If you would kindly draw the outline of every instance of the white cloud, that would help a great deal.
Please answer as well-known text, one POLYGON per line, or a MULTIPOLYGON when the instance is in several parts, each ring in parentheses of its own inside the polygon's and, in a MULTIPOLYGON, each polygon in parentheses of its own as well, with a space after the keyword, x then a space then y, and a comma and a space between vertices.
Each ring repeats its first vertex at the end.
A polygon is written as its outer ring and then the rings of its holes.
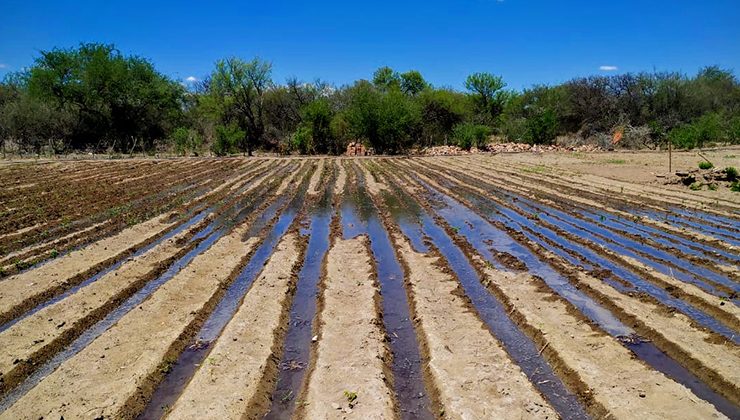
POLYGON ((603 65, 599 67, 599 70, 604 71, 614 71, 618 70, 618 68, 617 66, 607 65, 603 65))
POLYGON ((0 69, 4 69, 8 67, 7 64, 1 63, 0 64, 0 69))
POLYGON ((199 80, 197 78, 193 76, 190 76, 185 79, 185 80, 190 83, 194 83, 195 82, 199 80))

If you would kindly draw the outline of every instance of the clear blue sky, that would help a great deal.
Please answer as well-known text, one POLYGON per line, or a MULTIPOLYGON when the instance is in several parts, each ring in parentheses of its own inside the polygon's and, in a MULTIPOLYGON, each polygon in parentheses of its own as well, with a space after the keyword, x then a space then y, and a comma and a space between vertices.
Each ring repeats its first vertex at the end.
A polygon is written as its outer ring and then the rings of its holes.
POLYGON ((418 68, 431 83, 461 88, 465 75, 480 70, 502 75, 511 88, 521 88, 537 83, 556 83, 578 76, 603 73, 673 70, 691 74, 704 65, 717 64, 737 72, 740 67, 740 0, 685 0, 574 1, 528 0, 372 1, 239 1, 225 2, 116 1, 2 0, 0 7, 0 76, 29 65, 41 50, 75 46, 80 42, 113 43, 126 54, 134 53, 151 59, 159 70, 181 81, 191 76, 199 78, 208 73, 216 59, 232 55, 248 58, 256 56, 272 61, 276 82, 292 75, 304 80, 319 78, 339 85, 370 76, 375 68, 386 64, 400 71, 418 68), (611 72, 600 70, 601 65, 618 67, 611 72))

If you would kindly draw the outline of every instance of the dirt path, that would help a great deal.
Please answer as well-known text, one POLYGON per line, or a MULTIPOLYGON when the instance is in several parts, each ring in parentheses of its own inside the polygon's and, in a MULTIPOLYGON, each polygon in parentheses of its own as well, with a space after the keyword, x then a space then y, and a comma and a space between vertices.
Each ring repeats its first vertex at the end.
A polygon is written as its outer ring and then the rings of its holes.
POLYGON ((241 225, 228 235, 222 238, 158 290, 147 300, 122 318, 112 327, 83 350, 68 360, 1 415, 2 419, 35 418, 96 418, 100 417, 129 418, 142 409, 150 392, 166 370, 167 362, 179 353, 185 339, 215 304, 219 292, 239 270, 246 257, 260 240, 253 237, 242 243, 241 237, 248 230, 248 225, 241 225))
POLYGON ((281 345, 280 341, 290 298, 290 290, 295 283, 296 271, 301 255, 297 234, 287 234, 277 246, 274 253, 249 291, 237 312, 227 325, 203 364, 196 373, 176 403, 167 417, 172 419, 213 418, 241 418, 248 415, 257 417, 259 409, 269 406, 268 376, 276 371, 274 356, 281 345))
POLYGON ((395 239, 401 257, 408 269, 408 283, 419 330, 425 344, 428 360, 427 371, 439 396, 445 418, 557 418, 557 414, 534 388, 525 375, 510 358, 461 296, 462 292, 456 280, 437 265, 440 258, 415 252, 406 238, 396 234, 395 239))
POLYGON ((724 418, 713 406, 693 395, 689 390, 650 368, 634 358, 630 351, 615 340, 586 322, 582 316, 575 316, 576 311, 552 291, 542 282, 525 273, 516 275, 488 268, 485 273, 492 286, 507 299, 512 311, 538 340, 543 347, 543 354, 551 360, 559 362, 560 372, 581 394, 588 403, 592 414, 599 417, 606 416, 619 419, 648 418, 671 418, 694 419, 724 418))
POLYGON ((318 196, 321 192, 320 185, 320 181, 323 175, 326 159, 319 159, 317 165, 317 167, 312 176, 309 183, 308 190, 308 194, 311 196, 318 196))
POLYGON ((315 366, 311 372, 305 396, 304 417, 310 419, 351 418, 362 419, 389 419, 396 418, 391 390, 386 378, 384 361, 389 357, 377 313, 378 290, 372 279, 371 261, 366 237, 361 236, 350 240, 337 239, 327 256, 327 276, 324 281, 323 308, 320 315, 319 334, 316 350, 315 366))

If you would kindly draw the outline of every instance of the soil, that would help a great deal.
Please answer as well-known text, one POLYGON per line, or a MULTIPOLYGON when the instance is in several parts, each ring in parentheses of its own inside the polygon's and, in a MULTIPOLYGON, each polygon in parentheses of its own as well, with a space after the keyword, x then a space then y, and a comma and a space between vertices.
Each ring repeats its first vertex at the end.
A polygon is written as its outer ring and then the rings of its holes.
MULTIPOLYGON (((531 152, 410 158, 272 158, 87 160, 0 164, 0 414, 3 418, 133 418, 153 410, 174 417, 264 418, 284 398, 293 407, 281 415, 297 418, 739 418, 740 314, 740 196, 725 189, 696 191, 667 182, 664 152, 531 152), (286 369, 296 369, 290 395, 281 395, 286 369), (195 340, 216 315, 221 322, 203 342, 195 340), (294 317, 294 303, 315 309, 294 317), (305 354, 299 361, 282 358, 298 349, 305 354), (255 281, 242 283, 245 269, 255 281), (224 301, 230 309, 219 316, 224 301)), ((740 166, 738 147, 704 152, 716 167, 740 166)), ((674 152, 674 170, 688 170, 704 159, 694 152, 674 152)))
POLYGON ((327 255, 327 277, 324 282, 323 301, 316 347, 315 367, 310 375, 303 410, 304 418, 319 419, 337 418, 380 419, 394 418, 394 402, 385 372, 383 360, 388 357, 376 309, 377 286, 372 279, 371 259, 366 245, 367 237, 362 236, 348 240, 337 239, 327 255))

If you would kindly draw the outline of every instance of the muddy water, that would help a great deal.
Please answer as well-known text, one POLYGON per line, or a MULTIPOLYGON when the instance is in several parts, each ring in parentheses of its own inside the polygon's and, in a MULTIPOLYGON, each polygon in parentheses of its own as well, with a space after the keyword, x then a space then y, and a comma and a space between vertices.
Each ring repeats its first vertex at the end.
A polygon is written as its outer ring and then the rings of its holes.
MULTIPOLYGON (((225 224, 214 221, 190 239, 193 241, 200 241, 195 247, 169 266, 165 272, 155 279, 149 282, 113 310, 106 316, 86 330, 69 345, 40 367, 0 400, 0 412, 4 411, 51 373, 64 362, 78 353, 117 322, 130 311, 146 299, 162 285, 171 279, 194 259, 209 248, 230 230, 231 223, 225 224)), ((254 210, 259 206, 260 202, 264 197, 263 193, 242 202, 240 217, 245 217, 250 212, 246 209, 254 210)), ((233 223, 237 224, 245 219, 234 219, 233 223)))
POLYGON ((298 276, 295 295, 290 310, 288 330, 285 337, 282 356, 278 365, 279 372, 276 386, 272 393, 272 406, 264 418, 271 419, 290 419, 295 411, 296 398, 302 387, 310 360, 310 354, 313 331, 313 322, 316 311, 318 288, 318 283, 321 276, 323 262, 330 245, 330 227, 333 214, 328 186, 321 202, 311 210, 309 228, 302 230, 302 234, 310 236, 303 264, 298 276))
POLYGON ((730 252, 693 241, 687 239, 673 234, 668 233, 652 227, 635 223, 629 220, 617 217, 605 212, 592 212, 578 208, 577 213, 581 216, 600 223, 609 228, 620 230, 646 238, 650 238, 656 242, 669 248, 675 248, 686 254, 713 261, 719 256, 731 262, 740 263, 740 256, 734 254, 730 252))
MULTIPOLYGON (((599 267, 607 269, 620 278, 632 284, 636 289, 647 293, 666 305, 674 307, 700 324, 736 343, 740 343, 740 338, 735 331, 709 315, 678 298, 674 297, 663 289, 643 279, 640 275, 577 243, 562 238, 556 242, 564 248, 580 254, 599 267)), ((483 211, 484 214, 497 211, 512 217, 518 222, 541 232, 545 232, 545 228, 540 226, 515 212, 510 211, 493 203, 488 203, 496 210, 483 211)), ((479 222, 474 233, 462 228, 461 233, 468 233, 469 241, 473 240, 472 244, 478 248, 474 239, 476 235, 480 235, 488 229, 487 223, 479 222)), ((446 197, 445 204, 450 204, 461 212, 471 213, 466 207, 432 189, 439 197, 446 197)), ((535 242, 539 243, 548 249, 552 248, 540 238, 535 238, 535 242)), ((574 303, 587 316, 601 325, 601 323, 574 303)), ((457 216, 454 211, 446 210, 445 214, 457 216)), ((553 238, 559 236, 551 232, 549 236, 553 238)), ((605 328, 606 332, 615 332, 605 328)), ((547 281, 548 277, 540 275, 547 281)), ((518 253, 510 252, 518 257, 518 253)), ((481 201, 487 201, 481 197, 481 201)))
MULTIPOLYGON (((176 400, 210 350, 210 344, 216 339, 238 308, 239 304, 272 252, 276 244, 293 222, 303 200, 303 194, 298 194, 280 216, 275 224, 242 271, 228 288, 221 300, 201 328, 196 338, 179 356, 173 367, 158 386, 145 409, 139 417, 143 419, 158 418, 164 414, 164 408, 173 405, 176 400)), ((289 197, 282 197, 266 209, 255 221, 250 227, 244 237, 251 237, 257 236, 283 207, 289 197)))
MULTIPOLYGON (((176 235, 181 233, 200 222, 211 212, 210 208, 199 213, 180 225, 170 231, 155 241, 143 247, 132 254, 118 261, 88 278, 81 283, 54 297, 42 303, 20 316, 0 326, 0 333, 6 330, 18 322, 53 304, 58 302, 75 293, 84 287, 96 281, 107 274, 117 269, 121 266, 130 258, 134 258, 140 256, 176 235)), ((209 225, 190 239, 190 242, 200 240, 209 234, 213 228, 209 225)))
POLYGON ((425 215, 421 217, 422 229, 425 235, 431 238, 432 242, 445 258, 459 280, 466 294, 470 299, 481 320, 486 324, 491 332, 501 343, 509 355, 522 370, 534 386, 538 389, 561 416, 568 419, 589 418, 575 395, 569 391, 540 355, 537 347, 514 323, 508 316, 502 304, 490 294, 480 282, 480 278, 463 253, 429 215, 425 215))
MULTIPOLYGON (((405 273, 395 255, 394 248, 374 206, 364 187, 364 181, 358 172, 358 191, 343 201, 341 209, 341 219, 344 239, 349 239, 365 233, 369 237, 371 250, 375 261, 382 299, 383 320, 389 345, 393 358, 391 368, 393 375, 394 390, 402 419, 433 419, 429 397, 423 381, 419 346, 409 311, 409 304, 404 285, 405 273)), ((419 246, 427 247, 422 241, 413 241, 419 246)))
MULTIPOLYGON (((659 349, 653 344, 649 342, 641 342, 636 344, 626 344, 637 356, 655 369, 688 388, 698 396, 714 405, 717 409, 731 417, 738 412, 738 408, 725 398, 714 391, 693 374, 659 349)), ((438 201, 436 210, 449 224, 452 215, 467 215, 473 219, 478 219, 477 215, 471 213, 468 208, 426 184, 422 184, 427 188, 433 198, 430 202, 438 201), (451 208, 451 212, 444 211, 451 208)), ((610 323, 617 322, 610 328, 604 328, 606 332, 615 337, 629 335, 632 330, 622 324, 609 312, 610 323)), ((466 235, 466 228, 458 230, 473 246, 477 248, 476 242, 480 242, 473 233, 479 233, 485 229, 478 226, 466 235)), ((600 322, 588 313, 578 308, 593 321, 600 322)), ((471 223, 469 219, 463 224, 470 227, 475 226, 475 222, 471 223)), ((549 285, 564 297, 569 300, 567 296, 562 294, 556 287, 549 285)), ((530 261, 526 259, 530 272, 533 272, 530 261)), ((426 224, 433 223, 429 220, 422 220, 426 224)), ((529 220, 524 217, 518 220, 529 220)), ((591 300, 587 296, 583 295, 586 299, 591 300)), ((497 210, 504 210, 498 206, 497 210)), ((573 304, 578 307, 577 303, 573 304)))

